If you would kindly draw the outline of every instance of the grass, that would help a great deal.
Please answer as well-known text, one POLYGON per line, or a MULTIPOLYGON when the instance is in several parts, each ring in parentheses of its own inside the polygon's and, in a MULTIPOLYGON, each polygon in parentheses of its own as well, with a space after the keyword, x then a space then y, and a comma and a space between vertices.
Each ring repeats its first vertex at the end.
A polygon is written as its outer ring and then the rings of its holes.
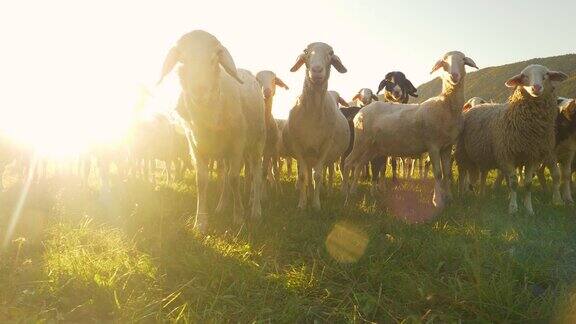
MULTIPOLYGON (((33 186, 11 244, 0 256, 0 322, 24 321, 113 322, 382 322, 386 323, 453 322, 574 322, 576 318, 576 225, 573 207, 552 207, 549 194, 538 190, 533 198, 537 216, 507 215, 505 189, 493 190, 485 197, 468 197, 457 200, 442 213, 437 214, 429 204, 431 189, 429 181, 405 181, 397 189, 389 189, 375 202, 364 184, 351 206, 344 207, 336 188, 324 197, 322 212, 296 210, 297 197, 292 179, 284 179, 283 194, 273 192, 264 205, 263 222, 236 228, 229 214, 213 215, 210 234, 202 237, 188 228, 195 208, 194 180, 191 176, 181 183, 155 185, 136 179, 114 185, 109 191, 82 187, 72 178, 54 178, 33 186)), ((14 185, 0 195, 0 233, 4 233, 21 186, 14 185)), ((212 205, 216 204, 215 187, 211 189, 212 205)))

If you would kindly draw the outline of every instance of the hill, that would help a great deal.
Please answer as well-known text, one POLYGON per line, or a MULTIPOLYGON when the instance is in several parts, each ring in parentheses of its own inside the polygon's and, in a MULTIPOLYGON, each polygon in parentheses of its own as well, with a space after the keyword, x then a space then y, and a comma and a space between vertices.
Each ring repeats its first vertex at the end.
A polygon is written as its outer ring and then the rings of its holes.
MULTIPOLYGON (((561 83, 557 90, 557 95, 572 98, 576 97, 576 54, 568 54, 564 55, 545 58, 537 58, 529 60, 500 66, 484 68, 474 72, 468 73, 466 78, 465 97, 467 99, 476 96, 497 102, 503 102, 507 99, 511 92, 504 84, 507 79, 517 74, 526 66, 530 64, 540 64, 546 66, 552 70, 559 70, 569 75, 569 79, 561 83)), ((433 80, 423 84, 418 87, 419 98, 412 98, 414 103, 421 102, 440 93, 441 87, 441 82, 439 78, 433 80)))

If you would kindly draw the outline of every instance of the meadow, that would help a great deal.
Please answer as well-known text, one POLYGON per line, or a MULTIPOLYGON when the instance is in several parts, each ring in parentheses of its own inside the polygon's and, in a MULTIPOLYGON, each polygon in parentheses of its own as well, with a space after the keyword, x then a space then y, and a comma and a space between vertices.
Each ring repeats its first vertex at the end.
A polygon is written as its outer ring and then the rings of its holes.
MULTIPOLYGON (((430 204, 432 189, 431 180, 402 180, 397 187, 390 187, 373 199, 365 182, 355 199, 346 208, 336 185, 324 198, 322 211, 298 211, 293 178, 283 178, 281 192, 271 192, 263 205, 262 222, 235 226, 229 214, 213 215, 209 235, 202 236, 190 229, 195 209, 195 174, 188 174, 182 182, 152 182, 136 178, 116 182, 105 190, 94 176, 84 187, 75 176, 53 176, 32 185, 14 234, 0 256, 0 322, 180 322, 184 323, 259 322, 443 323, 450 322, 576 322, 576 224, 573 207, 552 207, 550 194, 538 188, 534 196, 535 216, 507 214, 507 194, 504 187, 489 191, 485 197, 466 197, 455 200, 445 211, 437 212, 430 204)), ((20 181, 14 181, 0 195, 0 234, 5 232, 22 188, 20 181)), ((216 204, 216 185, 211 183, 211 206, 216 204)))

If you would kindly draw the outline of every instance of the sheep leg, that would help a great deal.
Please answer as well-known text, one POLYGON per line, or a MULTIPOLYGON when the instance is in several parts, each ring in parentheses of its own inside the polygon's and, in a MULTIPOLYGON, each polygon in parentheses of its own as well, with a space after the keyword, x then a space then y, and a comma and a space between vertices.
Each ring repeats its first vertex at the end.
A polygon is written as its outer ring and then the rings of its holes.
POLYGON ((219 214, 223 212, 227 208, 229 201, 230 191, 230 187, 227 181, 228 168, 226 164, 220 163, 218 170, 218 177, 220 184, 220 197, 215 212, 219 214))
POLYGON ((469 183, 468 174, 467 170, 460 163, 458 166, 458 178, 459 182, 458 189, 459 195, 462 196, 468 193, 469 192, 469 188, 468 183, 469 183))
POLYGON ((535 170, 535 165, 533 164, 527 164, 525 167, 525 174, 524 185, 526 192, 524 199, 524 204, 526 211, 529 215, 534 215, 534 212, 532 204, 532 187, 535 170))
POLYGON ((432 165, 433 173, 435 180, 435 184, 433 198, 433 203, 435 207, 439 208, 443 208, 445 205, 443 192, 442 187, 443 187, 442 183, 443 179, 442 178, 442 172, 441 165, 442 163, 440 151, 436 148, 429 149, 429 153, 432 165))
MULTIPOLYGON (((226 177, 230 188, 232 192, 233 200, 233 218, 234 222, 238 225, 242 224, 244 220, 244 207, 242 201, 241 187, 240 180, 240 175, 244 160, 242 156, 242 149, 237 152, 233 152, 232 157, 229 161, 229 166, 228 173, 226 177)), ((252 177, 255 170, 250 170, 252 177)), ((259 171, 261 172, 261 168, 259 171)))
POLYGON ((544 164, 542 164, 538 169, 536 173, 537 176, 540 184, 544 192, 548 190, 545 175, 545 169, 546 165, 544 164))
POLYGON ((550 170, 552 178, 552 200, 554 205, 561 206, 559 205, 564 205, 564 201, 562 199, 560 192, 560 169, 555 159, 548 165, 548 166, 550 170))
POLYGON ((574 204, 573 198, 571 192, 571 175, 572 171, 571 168, 574 155, 574 152, 570 152, 569 156, 561 161, 560 160, 561 174, 561 178, 562 198, 566 203, 570 204, 574 204))
POLYGON ((209 174, 208 161, 204 158, 196 155, 197 159, 196 171, 197 171, 196 179, 197 185, 197 204, 196 217, 194 225, 194 228, 197 228, 201 233, 205 233, 207 229, 207 223, 209 218, 207 206, 207 197, 209 174))
POLYGON ((452 163, 451 154, 452 148, 453 147, 449 146, 440 151, 442 167, 443 192, 447 202, 451 202, 453 198, 451 189, 452 179, 452 163))
POLYGON ((480 181, 479 188, 479 192, 480 196, 484 196, 486 193, 486 181, 488 173, 487 169, 482 171, 480 171, 479 180, 480 181))
POLYGON ((334 163, 330 163, 328 169, 328 182, 329 188, 333 188, 334 181, 335 175, 335 165, 334 163))
POLYGON ((398 162, 396 157, 391 157, 390 164, 391 162, 392 172, 392 180, 394 184, 397 184, 398 182, 397 171, 398 167, 397 162, 398 162))
POLYGON ((324 165, 320 162, 314 168, 314 185, 313 196, 312 205, 315 210, 320 210, 321 208, 320 198, 320 194, 322 187, 322 181, 324 177, 324 165))
POLYGON ((301 158, 297 157, 296 159, 298 167, 298 179, 296 185, 297 189, 300 191, 298 207, 301 210, 305 210, 307 203, 307 189, 310 175, 308 172, 309 168, 305 160, 301 158))
POLYGON ((509 206, 508 208, 509 214, 515 214, 518 210, 517 199, 518 177, 516 173, 516 168, 512 165, 507 165, 501 168, 501 172, 502 170, 503 175, 506 179, 507 183, 510 193, 509 206))
POLYGON ((379 192, 380 188, 379 183, 380 185, 380 175, 382 168, 385 175, 387 158, 386 157, 382 157, 380 156, 370 161, 372 176, 371 181, 372 179, 371 195, 375 195, 379 192))
POLYGON ((251 159, 253 172, 252 173, 252 182, 251 203, 252 201, 251 210, 251 216, 250 214, 252 220, 259 220, 261 217, 261 204, 262 182, 262 174, 263 176, 261 157, 256 153, 252 153, 251 159))

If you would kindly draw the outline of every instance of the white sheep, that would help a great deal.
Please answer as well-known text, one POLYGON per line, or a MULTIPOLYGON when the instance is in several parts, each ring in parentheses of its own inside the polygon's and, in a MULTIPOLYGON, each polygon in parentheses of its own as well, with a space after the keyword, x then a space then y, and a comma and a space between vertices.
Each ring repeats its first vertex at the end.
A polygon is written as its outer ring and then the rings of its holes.
POLYGON ((273 100, 277 86, 289 90, 288 86, 273 72, 264 70, 257 73, 256 78, 260 85, 265 105, 266 140, 264 152, 264 170, 268 181, 272 184, 277 185, 280 176, 278 168, 273 166, 278 159, 280 142, 280 132, 276 120, 273 118, 272 111, 273 100))
POLYGON ((451 199, 450 185, 451 181, 451 152, 462 126, 461 112, 464 101, 464 81, 466 74, 465 65, 477 68, 473 60, 467 57, 461 52, 454 51, 446 53, 433 67, 432 73, 438 70, 442 70, 442 93, 420 104, 400 104, 377 101, 363 108, 354 119, 355 127, 355 135, 354 148, 346 160, 345 167, 351 167, 356 169, 354 183, 357 181, 358 167, 363 165, 373 158, 379 156, 420 157, 425 151, 429 153, 436 182, 434 192, 433 203, 438 207, 443 207, 445 203, 445 198, 451 199))
POLYGON ((362 107, 366 106, 374 101, 378 101, 379 100, 377 96, 373 93, 371 89, 367 88, 361 88, 353 98, 352 101, 357 103, 358 107, 362 107))
POLYGON ((299 183, 300 194, 298 208, 305 209, 307 202, 307 187, 313 192, 312 206, 316 209, 320 209, 320 195, 324 170, 328 163, 334 163, 345 151, 349 143, 350 132, 346 118, 341 114, 335 101, 327 92, 328 82, 332 65, 338 72, 343 73, 347 71, 338 56, 334 54, 332 47, 324 43, 318 42, 309 44, 303 53, 299 55, 295 64, 291 69, 292 73, 299 70, 302 65, 306 65, 306 72, 302 94, 298 98, 296 105, 291 109, 287 124, 283 131, 283 141, 291 156, 295 157, 298 163, 299 183), (313 187, 311 174, 314 169, 314 178, 315 188, 313 187))
POLYGON ((208 215, 208 164, 210 159, 225 161, 225 166, 219 170, 226 173, 218 210, 222 209, 230 189, 234 201, 233 216, 236 223, 243 220, 243 205, 240 193, 239 175, 245 159, 248 164, 252 164, 252 179, 246 179, 252 182, 252 191, 251 196, 252 208, 250 214, 252 218, 259 218, 261 214, 259 183, 261 176, 261 163, 255 162, 261 158, 265 140, 264 107, 258 83, 249 73, 239 73, 229 52, 213 35, 201 30, 196 30, 182 36, 168 54, 163 65, 160 81, 172 70, 177 63, 181 63, 179 74, 182 91, 178 105, 178 110, 190 128, 190 144, 196 164, 197 176, 197 205, 195 227, 203 232, 207 229, 208 215), (253 90, 257 91, 255 96, 240 92, 253 90), (255 99, 254 105, 248 105, 251 99, 255 99), (248 84, 242 88, 244 82, 248 84), (260 99, 258 103, 256 97, 260 99))
POLYGON ((551 71, 542 65, 529 65, 519 74, 506 81, 506 86, 515 89, 506 104, 483 104, 470 109, 464 113, 464 126, 456 150, 456 159, 458 163, 461 190, 467 189, 466 176, 481 173, 481 192, 486 172, 496 168, 500 169, 507 181, 510 192, 509 213, 517 213, 517 193, 518 179, 516 173, 516 167, 525 167, 525 181, 526 193, 524 205, 528 214, 533 214, 531 195, 532 178, 537 167, 543 162, 550 163, 555 181, 553 196, 554 203, 561 203, 558 181, 559 172, 554 153, 555 141, 555 126, 558 110, 552 82, 561 81, 568 78, 563 72, 551 71))

